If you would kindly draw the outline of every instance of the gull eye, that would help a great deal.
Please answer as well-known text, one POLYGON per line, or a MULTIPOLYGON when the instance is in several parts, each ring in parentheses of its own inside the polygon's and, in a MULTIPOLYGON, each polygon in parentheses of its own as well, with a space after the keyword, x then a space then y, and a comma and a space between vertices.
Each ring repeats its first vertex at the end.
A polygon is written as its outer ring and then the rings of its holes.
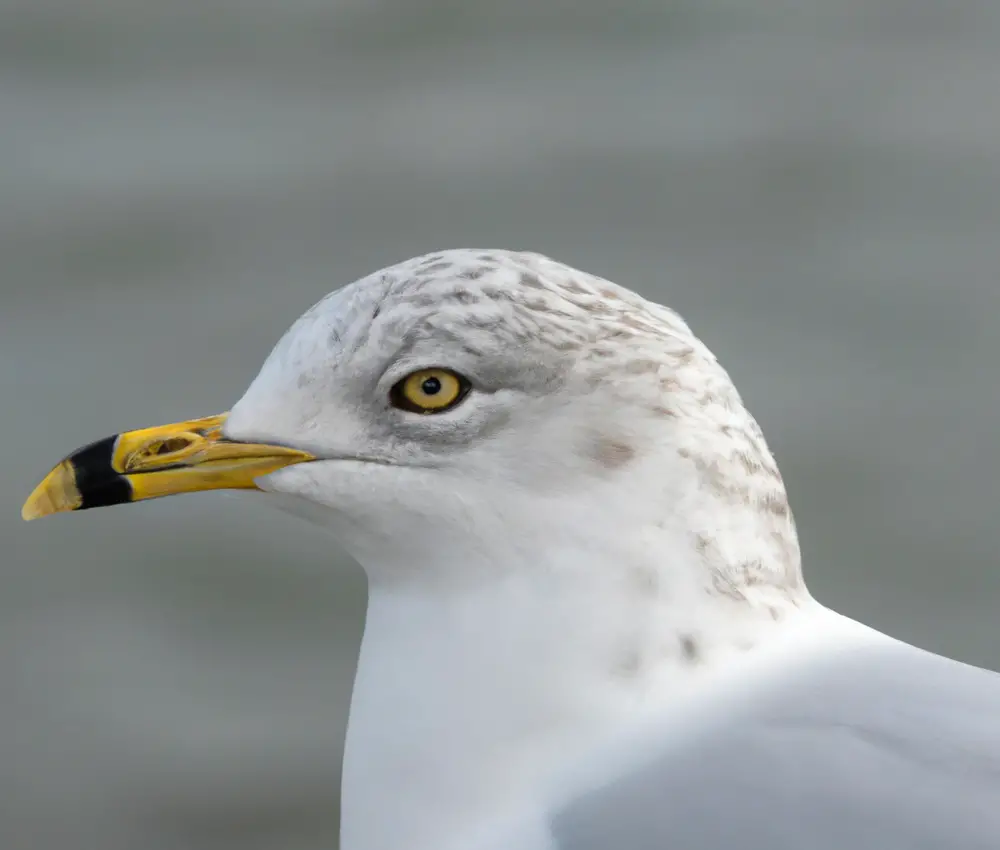
POLYGON ((424 414, 440 413, 457 405, 465 396, 471 387, 469 381, 462 376, 450 370, 439 368, 417 370, 399 381, 390 391, 390 400, 395 407, 408 411, 424 414))

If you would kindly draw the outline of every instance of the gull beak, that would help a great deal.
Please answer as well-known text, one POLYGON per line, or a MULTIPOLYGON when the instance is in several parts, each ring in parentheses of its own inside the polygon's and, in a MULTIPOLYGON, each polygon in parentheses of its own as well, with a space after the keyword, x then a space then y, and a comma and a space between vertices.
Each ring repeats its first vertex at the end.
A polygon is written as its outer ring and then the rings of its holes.
POLYGON ((71 454, 54 467, 30 495, 22 509, 22 519, 30 520, 56 513, 138 501, 183 493, 221 489, 259 489, 254 480, 287 466, 316 459, 312 454, 278 445, 241 442, 224 439, 222 429, 228 413, 210 417, 121 433, 98 441, 71 454))

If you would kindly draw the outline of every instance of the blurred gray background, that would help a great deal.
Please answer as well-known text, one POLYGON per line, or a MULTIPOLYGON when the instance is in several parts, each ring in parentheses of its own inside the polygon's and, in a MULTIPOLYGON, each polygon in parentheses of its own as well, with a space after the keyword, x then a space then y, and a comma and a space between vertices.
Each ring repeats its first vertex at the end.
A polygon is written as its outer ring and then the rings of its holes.
POLYGON ((689 0, 551 0, 172 0, 0 0, 0 681, 0 846, 6 850, 325 850, 336 845, 340 751, 364 600, 364 577, 320 530, 272 510, 262 496, 209 494, 21 524, 19 506, 42 474, 72 448, 110 432, 224 410, 237 399, 287 324, 328 290, 415 253, 460 246, 536 249, 634 288, 678 308, 729 368, 778 455, 797 514, 809 583, 820 600, 899 637, 982 665, 1000 667, 997 533, 1000 293, 1000 5, 992 0, 689 0))

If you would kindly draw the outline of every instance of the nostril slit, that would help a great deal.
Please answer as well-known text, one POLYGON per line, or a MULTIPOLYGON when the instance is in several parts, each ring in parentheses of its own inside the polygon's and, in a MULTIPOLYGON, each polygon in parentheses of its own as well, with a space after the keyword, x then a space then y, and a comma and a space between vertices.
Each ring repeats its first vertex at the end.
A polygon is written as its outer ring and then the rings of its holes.
POLYGON ((160 440, 154 439, 147 442, 127 455, 123 462, 123 471, 127 473, 150 468, 160 469, 170 465, 183 462, 187 454, 196 449, 196 445, 200 439, 198 435, 191 433, 187 433, 160 440))
POLYGON ((184 437, 175 437, 164 440, 153 447, 151 455, 161 455, 168 454, 180 451, 186 448, 191 444, 191 439, 184 437))

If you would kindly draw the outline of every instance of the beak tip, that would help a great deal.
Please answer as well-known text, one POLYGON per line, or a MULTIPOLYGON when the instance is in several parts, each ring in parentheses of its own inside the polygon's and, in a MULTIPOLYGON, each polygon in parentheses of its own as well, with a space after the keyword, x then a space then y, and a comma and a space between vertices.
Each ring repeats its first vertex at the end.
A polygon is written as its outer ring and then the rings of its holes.
POLYGON ((65 460, 52 470, 33 491, 24 504, 21 511, 22 520, 31 521, 56 513, 75 510, 81 506, 82 498, 76 485, 74 468, 65 460))

